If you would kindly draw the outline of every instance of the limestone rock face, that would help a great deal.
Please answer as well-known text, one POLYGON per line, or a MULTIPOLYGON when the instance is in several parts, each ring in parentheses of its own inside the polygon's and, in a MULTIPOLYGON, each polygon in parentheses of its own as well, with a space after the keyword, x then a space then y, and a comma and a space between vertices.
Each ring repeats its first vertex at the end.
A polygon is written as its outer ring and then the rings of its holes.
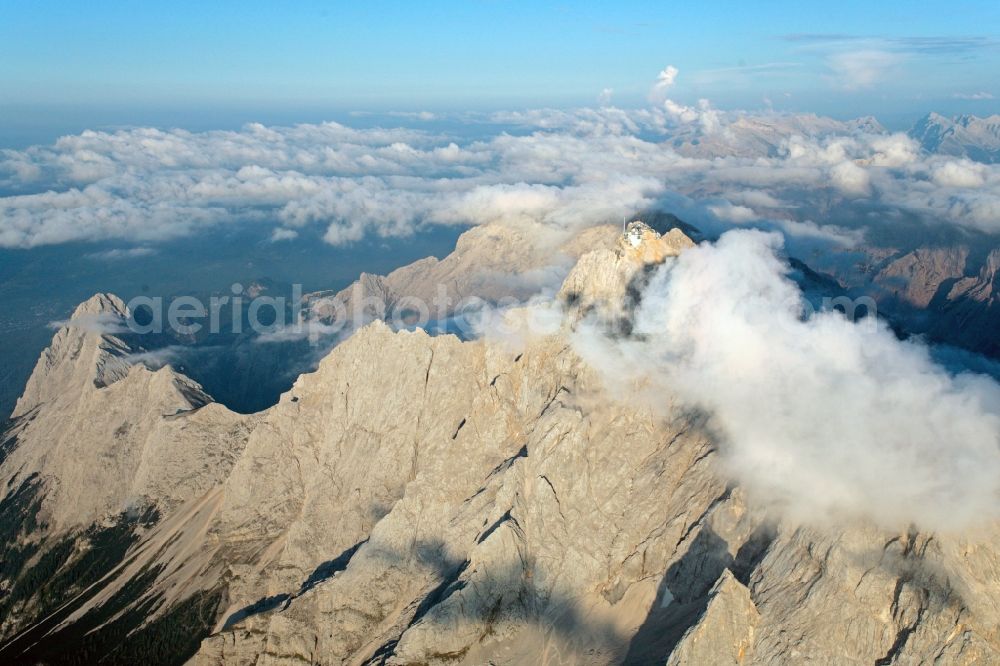
POLYGON ((705 612, 694 626, 686 632, 666 663, 670 666, 695 665, 701 664, 736 665, 751 663, 755 628, 759 621, 759 616, 748 589, 736 580, 727 568, 712 587, 705 612))
POLYGON ((637 296, 643 286, 643 278, 651 268, 693 246, 694 242, 676 227, 663 236, 640 221, 633 221, 617 240, 613 248, 600 248, 582 255, 565 280, 558 294, 558 298, 572 307, 577 318, 596 312, 601 318, 611 323, 626 321, 629 311, 635 306, 637 296))
POLYGON ((22 398, 17 402, 11 436, 18 442, 0 468, 0 480, 10 488, 35 473, 48 488, 42 512, 50 527, 56 531, 97 521, 131 508, 152 504, 171 507, 211 488, 226 476, 253 422, 211 402, 198 384, 166 367, 153 372, 131 357, 136 351, 123 340, 125 305, 118 297, 100 294, 82 304, 54 337, 51 345, 42 353, 22 398))
POLYGON ((650 603, 649 584, 631 587, 666 564, 674 541, 726 488, 708 472, 709 440, 682 422, 663 426, 648 413, 597 406, 597 381, 558 336, 535 342, 516 354, 483 342, 461 343, 450 337, 431 338, 420 332, 397 334, 375 323, 336 349, 315 374, 303 378, 253 435, 244 456, 251 469, 237 465, 229 482, 216 534, 231 564, 230 617, 264 597, 283 597, 282 610, 245 617, 206 641, 194 663, 237 663, 263 653, 276 662, 302 660, 324 663, 360 662, 379 654, 390 663, 435 663, 458 659, 470 664, 508 653, 507 663, 524 663, 545 650, 568 658, 593 650, 612 662, 627 654, 629 637, 650 603), (663 502, 654 489, 666 477, 678 481, 672 489, 688 501, 663 502), (360 367, 372 368, 371 381, 355 385, 360 367), (323 562, 342 562, 323 571, 323 562))
POLYGON ((49 347, 42 354, 12 415, 18 418, 44 402, 48 402, 63 394, 74 396, 89 384, 108 386, 127 374, 129 364, 121 359, 129 350, 121 340, 100 333, 120 329, 127 307, 116 295, 98 294, 77 307, 67 325, 60 328, 49 347))
POLYGON ((840 283, 823 293, 844 293, 874 297, 881 315, 887 317, 909 333, 924 334, 931 339, 995 359, 1000 357, 1000 338, 993 334, 1000 322, 1000 309, 997 305, 997 277, 1000 273, 1000 250, 992 249, 985 239, 970 243, 966 240, 950 240, 933 243, 902 254, 894 247, 868 247, 863 250, 868 259, 858 272, 834 267, 833 274, 840 283))
MULTIPOLYGON (((210 402, 194 383, 167 369, 153 372, 133 363, 125 336, 70 323, 42 358, 15 425, 16 444, 0 468, 8 489, 36 471, 45 480, 50 535, 101 519, 135 496, 158 508, 161 519, 135 542, 121 566, 96 584, 99 593, 70 615, 29 629, 30 640, 0 646, 0 657, 11 661, 107 608, 130 586, 145 585, 142 599, 126 608, 149 613, 148 623, 208 590, 225 592, 198 620, 203 637, 191 664, 554 664, 993 663, 1000 659, 1000 533, 994 525, 971 535, 895 533, 864 524, 817 527, 798 524, 753 503, 723 476, 717 446, 701 415, 685 411, 662 413, 608 394, 600 376, 573 351, 569 333, 585 302, 594 317, 628 299, 630 282, 691 244, 677 232, 584 253, 561 289, 567 319, 562 329, 511 343, 487 334, 475 341, 395 330, 377 321, 358 330, 265 412, 241 417, 210 402), (75 382, 61 393, 51 380, 75 382)), ((116 316, 111 297, 87 305, 87 315, 116 316)), ((137 628, 122 644, 142 641, 137 628)))
POLYGON ((916 331, 927 333, 935 339, 995 358, 1000 354, 1000 340, 993 334, 1000 322, 997 285, 1000 274, 1000 250, 993 249, 985 256, 971 257, 969 249, 962 245, 943 248, 923 248, 907 254, 888 264, 875 278, 875 282, 897 302, 879 302, 892 312, 895 305, 902 304, 916 331))
POLYGON ((974 277, 967 277, 957 281, 949 292, 949 300, 957 301, 963 299, 969 299, 978 303, 991 304, 997 298, 997 283, 1000 278, 1000 250, 993 250, 989 254, 978 275, 974 277))
POLYGON ((492 303, 524 300, 549 286, 557 287, 580 255, 600 247, 613 247, 619 234, 613 225, 596 226, 569 238, 539 232, 531 234, 515 228, 498 224, 474 227, 460 236, 455 251, 443 259, 428 257, 396 270, 386 276, 363 274, 354 284, 338 293, 322 292, 306 296, 305 319, 326 323, 337 321, 346 316, 356 323, 366 323, 375 319, 402 318, 407 309, 427 305, 431 318, 445 318, 474 299, 492 303))
POLYGON ((927 308, 945 281, 954 281, 963 276, 968 255, 968 248, 958 247, 935 249, 922 248, 907 254, 891 262, 876 276, 875 281, 905 303, 920 308, 927 308))

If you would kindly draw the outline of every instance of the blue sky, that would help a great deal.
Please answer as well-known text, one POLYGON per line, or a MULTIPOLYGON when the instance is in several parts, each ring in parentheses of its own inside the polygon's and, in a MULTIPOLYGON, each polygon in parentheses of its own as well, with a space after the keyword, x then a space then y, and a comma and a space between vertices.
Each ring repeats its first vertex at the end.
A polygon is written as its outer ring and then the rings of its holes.
POLYGON ((293 119, 353 110, 456 110, 593 105, 606 88, 614 105, 643 106, 657 73, 669 63, 681 70, 670 96, 688 104, 704 96, 722 108, 776 108, 843 116, 875 114, 892 124, 894 118, 909 119, 927 111, 992 113, 1000 106, 1000 2, 956 2, 921 10, 900 1, 725 3, 632 2, 563 4, 484 1, 422 3, 402 2, 62 2, 3 0, 0 24, 0 121, 10 128, 82 123, 164 123, 245 121, 251 117, 293 119))

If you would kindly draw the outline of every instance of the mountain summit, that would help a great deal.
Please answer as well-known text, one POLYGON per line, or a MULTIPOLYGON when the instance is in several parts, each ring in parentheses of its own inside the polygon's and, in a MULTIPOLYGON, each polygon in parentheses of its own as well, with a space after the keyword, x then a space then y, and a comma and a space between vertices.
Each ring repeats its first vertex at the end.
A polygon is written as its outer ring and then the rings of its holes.
POLYGON ((987 163, 995 163, 1000 161, 1000 115, 994 115, 983 118, 971 115, 964 115, 948 118, 936 113, 930 113, 917 122, 909 132, 909 136, 919 142, 923 149, 928 152, 968 158, 972 160, 987 163))

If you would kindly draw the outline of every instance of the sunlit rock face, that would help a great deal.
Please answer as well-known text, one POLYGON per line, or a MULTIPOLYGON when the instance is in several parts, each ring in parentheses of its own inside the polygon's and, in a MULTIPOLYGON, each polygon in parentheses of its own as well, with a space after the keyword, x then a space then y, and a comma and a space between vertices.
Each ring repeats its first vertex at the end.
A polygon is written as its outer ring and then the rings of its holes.
POLYGON ((578 320, 593 315, 610 326, 627 329, 630 324, 630 312, 634 308, 648 272, 671 257, 675 257, 683 250, 694 246, 694 242, 679 229, 673 227, 663 236, 642 221, 633 221, 627 225, 612 247, 599 248, 582 255, 563 283, 558 295, 559 300, 568 306, 570 319, 578 320))
MULTIPOLYGON (((105 328, 69 323, 42 358, 13 429, 9 455, 0 467, 8 490, 3 519, 24 514, 26 504, 14 489, 37 481, 39 526, 19 521, 14 542, 47 537, 46 545, 95 525, 111 525, 125 507, 148 507, 148 519, 130 526, 118 562, 51 621, 41 619, 41 599, 30 596, 6 610, 5 639, 29 631, 0 649, 5 661, 46 661, 58 650, 84 654, 77 629, 92 629, 87 656, 127 653, 148 662, 147 645, 179 645, 192 664, 509 664, 990 663, 998 660, 1000 535, 990 524, 964 536, 879 528, 862 520, 840 525, 805 525, 757 503, 724 473, 720 443, 703 415, 688 409, 652 409, 614 394, 572 345, 574 327, 592 319, 601 324, 629 318, 629 300, 649 270, 680 255, 694 243, 677 229, 662 235, 635 223, 579 255, 551 307, 563 317, 558 325, 534 334, 501 336, 488 331, 476 341, 399 330, 374 321, 339 345, 272 407, 252 416, 237 415, 213 403, 193 382, 167 368, 154 372, 132 362, 132 349, 105 325, 120 314, 120 303, 108 296, 86 306, 105 328), (112 608, 136 627, 114 643, 115 627, 103 614, 112 608), (175 642, 169 627, 183 626, 190 643, 175 642)), ((99 538, 91 532, 63 561, 70 570, 99 538)), ((528 305, 503 313, 515 322, 532 314, 528 305)), ((38 571, 29 561, 7 587, 38 571)))

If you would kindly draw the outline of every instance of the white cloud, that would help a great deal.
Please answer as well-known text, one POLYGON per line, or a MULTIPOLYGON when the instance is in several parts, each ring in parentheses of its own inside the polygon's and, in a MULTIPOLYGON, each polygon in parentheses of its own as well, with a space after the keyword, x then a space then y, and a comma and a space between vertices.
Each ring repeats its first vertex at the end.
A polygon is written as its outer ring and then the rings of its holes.
MULTIPOLYGON (((123 360, 132 365, 142 365, 154 370, 161 368, 169 364, 178 362, 186 355, 192 353, 192 348, 178 345, 172 345, 155 350, 132 353, 125 356, 123 360)), ((209 348, 202 348, 202 352, 209 348)))
POLYGON ((92 333, 116 335, 129 332, 126 322, 121 317, 112 314, 90 315, 83 314, 68 320, 61 320, 49 322, 48 327, 54 329, 60 329, 66 327, 80 329, 92 333))
POLYGON ((754 207, 776 209, 788 207, 788 204, 766 192, 754 190, 743 190, 741 191, 729 192, 725 193, 725 197, 734 204, 743 204, 749 207, 754 207))
MULTIPOLYGON (((369 235, 393 237, 407 236, 434 224, 541 223, 567 233, 678 196, 750 219, 745 209, 780 217, 783 226, 811 231, 827 222, 824 212, 839 207, 837 225, 851 225, 850 206, 866 202, 933 220, 1000 232, 1000 166, 957 163, 951 157, 923 154, 915 142, 902 134, 869 134, 869 127, 809 115, 726 113, 703 101, 688 107, 667 99, 662 105, 631 111, 614 108, 513 112, 483 117, 484 134, 470 140, 410 129, 354 129, 333 123, 274 128, 252 123, 239 131, 192 132, 143 128, 63 137, 54 144, 0 152, 0 186, 13 194, 0 197, 0 247, 28 247, 73 241, 115 240, 150 247, 155 243, 221 225, 276 222, 272 240, 285 240, 309 227, 332 244, 350 243, 369 235), (518 133, 502 131, 515 124, 518 133)), ((703 204, 701 210, 709 220, 717 219, 703 204)))
POLYGON ((968 160, 950 161, 935 165, 932 171, 932 177, 935 183, 943 187, 971 188, 980 187, 984 184, 989 173, 985 165, 972 162, 968 160))
POLYGON ((873 138, 870 143, 873 155, 866 161, 875 166, 888 167, 901 167, 916 162, 919 158, 920 145, 914 140, 903 133, 896 133, 888 136, 873 138))
POLYGON ((850 161, 843 161, 831 168, 830 173, 832 181, 837 188, 846 194, 862 196, 867 195, 870 190, 870 178, 868 173, 865 169, 850 161))
POLYGON ((576 333, 575 347, 621 395, 644 399, 668 412, 674 404, 704 410, 719 441, 724 468, 757 499, 774 504, 799 519, 824 521, 865 516, 893 529, 914 523, 926 529, 953 530, 998 517, 1000 482, 1000 385, 982 375, 951 375, 931 361, 926 347, 897 339, 887 328, 851 322, 832 310, 805 317, 799 288, 785 276, 790 268, 779 258, 780 236, 754 231, 731 231, 713 245, 703 244, 660 268, 644 291, 635 323, 636 337, 611 339, 596 327, 584 326, 576 333))
POLYGON ((658 104, 671 101, 667 97, 668 92, 675 84, 679 71, 674 65, 668 65, 658 74, 649 94, 649 99, 653 104, 658 104))
POLYGON ((758 218, 755 212, 750 207, 735 205, 728 202, 724 204, 709 205, 708 208, 716 217, 723 221, 735 223, 743 223, 751 221, 758 218))
POLYGON ((156 254, 156 249, 145 247, 134 247, 132 248, 117 248, 99 252, 88 254, 87 258, 100 261, 111 260, 121 260, 145 257, 156 254))
POLYGON ((891 70, 901 62, 901 57, 898 53, 875 49, 844 51, 831 54, 827 59, 827 65, 831 71, 833 80, 836 85, 847 90, 869 89, 885 79, 891 70))
POLYGON ((668 65, 657 75, 657 79, 653 87, 654 91, 659 92, 664 92, 675 84, 676 79, 680 71, 673 65, 668 65))
POLYGON ((954 93, 953 97, 957 99, 971 100, 974 101, 991 100, 995 99, 994 94, 984 91, 972 93, 954 93))
POLYGON ((437 119, 437 114, 429 111, 407 112, 402 112, 397 111, 393 112, 388 112, 387 115, 389 116, 421 121, 427 122, 432 121, 437 119))
POLYGON ((670 99, 666 99, 663 104, 668 115, 676 122, 690 124, 697 123, 704 134, 711 134, 719 130, 724 120, 720 112, 712 108, 710 102, 705 99, 700 99, 697 107, 692 107, 679 104, 670 99))
POLYGON ((278 227, 273 230, 271 236, 271 242, 278 242, 288 240, 292 240, 298 237, 298 232, 293 229, 278 227))

